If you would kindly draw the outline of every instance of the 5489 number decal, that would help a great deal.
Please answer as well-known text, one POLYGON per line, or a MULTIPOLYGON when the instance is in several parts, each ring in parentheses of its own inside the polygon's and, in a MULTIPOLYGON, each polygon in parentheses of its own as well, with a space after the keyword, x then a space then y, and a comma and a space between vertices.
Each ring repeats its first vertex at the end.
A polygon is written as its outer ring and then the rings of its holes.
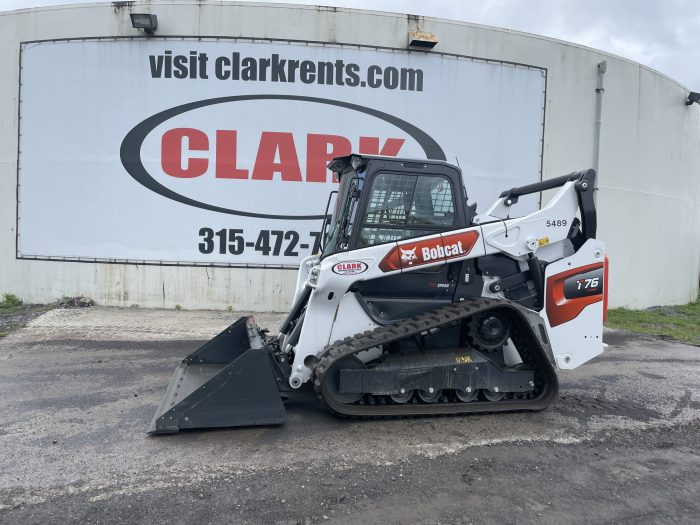
POLYGON ((247 248, 260 253, 264 256, 280 256, 295 257, 299 256, 299 250, 307 250, 312 247, 311 253, 318 253, 320 249, 321 232, 309 232, 309 238, 303 239, 297 231, 291 230, 261 230, 254 238, 246 239, 244 229, 223 228, 217 231, 208 227, 201 227, 199 231, 200 242, 198 244, 199 253, 210 254, 217 250, 219 254, 242 255, 247 248))
POLYGON ((547 220, 546 223, 546 227, 560 227, 567 226, 567 220, 565 219, 555 219, 551 220, 547 220))

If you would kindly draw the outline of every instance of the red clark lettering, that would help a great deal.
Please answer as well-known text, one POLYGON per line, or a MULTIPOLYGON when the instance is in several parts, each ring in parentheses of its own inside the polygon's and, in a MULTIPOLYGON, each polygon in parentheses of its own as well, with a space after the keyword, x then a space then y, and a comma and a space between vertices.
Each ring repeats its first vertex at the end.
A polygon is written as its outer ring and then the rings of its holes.
POLYGON ((340 271, 345 271, 360 270, 364 269, 364 267, 363 263, 355 262, 351 263, 339 263, 336 265, 336 269, 340 271))
MULTIPOLYGON (((263 131, 260 137, 254 165, 246 167, 238 166, 238 130, 216 130, 214 142, 214 169, 216 179, 273 180, 277 175, 282 181, 297 182, 327 182, 327 163, 335 157, 349 155, 354 151, 368 155, 397 156, 405 142, 403 138, 388 138, 383 141, 378 137, 359 137, 359 149, 355 150, 349 138, 338 135, 308 133, 306 137, 306 173, 302 175, 297 144, 291 132, 281 132, 263 131)), ((161 142, 161 166, 165 174, 178 178, 196 178, 206 174, 210 167, 209 153, 212 149, 208 135, 203 131, 193 128, 175 128, 164 133, 161 142)))

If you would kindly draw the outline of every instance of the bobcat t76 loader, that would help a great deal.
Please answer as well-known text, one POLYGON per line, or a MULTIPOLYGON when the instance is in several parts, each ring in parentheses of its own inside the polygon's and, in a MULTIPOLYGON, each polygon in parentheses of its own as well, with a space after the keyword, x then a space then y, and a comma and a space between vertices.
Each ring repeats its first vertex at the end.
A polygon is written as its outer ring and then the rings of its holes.
POLYGON ((182 429, 280 424, 287 420, 283 400, 307 383, 333 412, 350 417, 412 416, 545 409, 558 392, 557 370, 571 370, 603 352, 602 326, 607 304, 607 261, 604 243, 596 238, 595 171, 588 170, 505 191, 485 212, 477 215, 475 206, 469 206, 460 168, 444 162, 351 155, 334 159, 328 166, 340 180, 332 216, 326 210, 322 252, 303 259, 299 268, 293 306, 275 335, 259 329, 252 317, 243 317, 182 361, 177 368, 147 432, 172 433, 182 429), (559 189, 541 210, 521 217, 513 216, 514 206, 523 195, 559 189))

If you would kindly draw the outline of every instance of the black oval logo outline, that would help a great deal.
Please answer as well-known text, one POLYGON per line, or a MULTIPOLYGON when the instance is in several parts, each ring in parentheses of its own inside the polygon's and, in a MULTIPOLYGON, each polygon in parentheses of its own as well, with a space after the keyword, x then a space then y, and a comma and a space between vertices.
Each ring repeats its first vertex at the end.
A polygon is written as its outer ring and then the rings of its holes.
POLYGON ((257 218, 297 220, 313 220, 322 219, 324 215, 278 215, 249 212, 220 207, 193 199, 180 194, 168 188, 157 181, 150 175, 143 165, 140 154, 142 145, 147 136, 159 125, 176 116, 189 111, 216 104, 253 100, 289 100, 324 104, 336 106, 364 113, 387 122, 402 130, 412 137, 423 148, 427 159, 446 161, 446 156, 442 149, 433 138, 417 127, 399 118, 380 111, 355 104, 331 99, 291 95, 242 95, 206 99, 173 107, 146 118, 129 131, 123 140, 120 149, 120 157, 122 164, 131 177, 146 188, 165 197, 187 205, 221 213, 257 218))
POLYGON ((347 261, 342 261, 337 263, 332 266, 332 272, 338 275, 358 275, 365 272, 369 269, 369 265, 363 261, 357 260, 351 260, 347 261), (336 271, 336 267, 343 264, 352 264, 350 263, 361 264, 363 268, 358 271, 353 270, 351 271, 336 271))

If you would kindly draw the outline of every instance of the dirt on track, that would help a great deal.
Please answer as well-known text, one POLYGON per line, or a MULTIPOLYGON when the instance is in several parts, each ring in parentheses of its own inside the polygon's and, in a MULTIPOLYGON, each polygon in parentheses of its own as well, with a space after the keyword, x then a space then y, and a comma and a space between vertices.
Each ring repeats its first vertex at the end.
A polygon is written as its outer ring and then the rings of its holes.
MULTIPOLYGON (((700 512, 700 390, 700 348, 617 331, 606 332, 607 351, 589 364, 560 376, 561 396, 544 412, 375 421, 346 421, 328 414, 314 395, 302 392, 287 403, 289 422, 284 426, 189 432, 171 436, 147 437, 144 433, 177 362, 232 321, 232 314, 220 312, 96 308, 51 311, 0 341, 0 394, 6 406, 0 415, 0 521, 4 523, 112 522, 341 523, 485 523, 696 522, 700 512)), ((275 327, 282 315, 257 315, 260 326, 275 327)))

